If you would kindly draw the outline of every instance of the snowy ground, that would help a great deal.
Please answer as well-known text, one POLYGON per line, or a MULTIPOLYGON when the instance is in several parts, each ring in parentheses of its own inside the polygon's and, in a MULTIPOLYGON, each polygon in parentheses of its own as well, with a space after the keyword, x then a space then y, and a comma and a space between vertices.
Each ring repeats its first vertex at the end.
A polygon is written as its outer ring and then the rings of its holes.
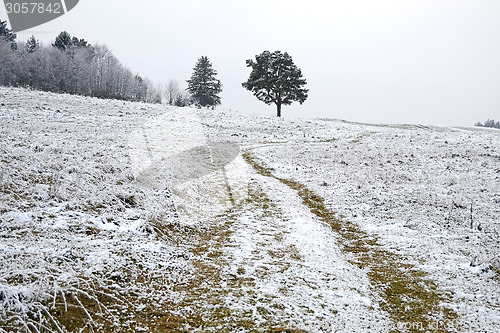
POLYGON ((325 198, 332 209, 343 214, 347 220, 354 221, 364 230, 379 237, 388 248, 407 257, 410 261, 418 263, 442 289, 453 292, 453 307, 460 316, 459 322, 466 331, 483 332, 500 330, 499 315, 499 284, 500 178, 500 131, 481 131, 474 128, 453 128, 402 126, 374 126, 326 122, 319 122, 332 126, 338 138, 333 142, 307 145, 291 142, 277 146, 266 146, 258 149, 259 155, 280 177, 297 179, 325 198))
POLYGON ((243 116, 228 112, 168 108, 164 106, 102 100, 0 87, 0 331, 131 331, 284 332, 286 328, 309 332, 459 331, 482 332, 500 331, 500 242, 500 131, 489 129, 357 124, 325 119, 295 120, 243 116), (453 311, 453 320, 428 314, 425 329, 412 322, 412 308, 407 304, 408 316, 398 317, 384 306, 390 300, 373 278, 373 266, 356 264, 354 252, 345 252, 346 234, 336 230, 304 202, 303 194, 281 180, 294 180, 320 196, 328 209, 360 229, 354 233, 377 240, 378 256, 395 266, 404 266, 432 281, 443 296, 440 307, 453 311), (254 158, 268 174, 247 163, 243 153, 254 158))

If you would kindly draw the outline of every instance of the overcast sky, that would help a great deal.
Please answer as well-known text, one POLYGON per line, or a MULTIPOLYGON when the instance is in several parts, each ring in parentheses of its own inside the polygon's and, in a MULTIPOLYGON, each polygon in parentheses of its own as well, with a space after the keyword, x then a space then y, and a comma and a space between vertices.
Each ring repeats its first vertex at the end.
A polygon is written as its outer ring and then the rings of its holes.
MULTIPOLYGON (((25 40, 33 34, 45 44, 52 42, 58 33, 65 30, 92 43, 106 44, 124 65, 157 83, 165 83, 174 78, 184 88, 196 61, 202 54, 209 57, 223 85, 222 108, 248 114, 275 115, 275 106, 268 106, 258 100, 241 86, 251 72, 244 62, 265 50, 288 52, 308 82, 309 98, 303 105, 295 104, 283 108, 283 117, 325 117, 376 123, 412 123, 446 125, 469 125, 491 118, 500 121, 500 0, 494 0, 271 0, 182 0, 175 1, 81 0, 74 9, 56 20, 18 34, 18 39, 25 40)), ((5 8, 1 5, 0 18, 6 19, 5 8)))

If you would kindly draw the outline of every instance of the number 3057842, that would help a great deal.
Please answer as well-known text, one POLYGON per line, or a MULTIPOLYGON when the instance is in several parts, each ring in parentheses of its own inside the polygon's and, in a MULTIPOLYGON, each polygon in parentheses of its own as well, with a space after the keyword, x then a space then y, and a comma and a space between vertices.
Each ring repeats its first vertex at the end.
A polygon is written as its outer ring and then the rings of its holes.
POLYGON ((30 13, 33 14, 37 13, 41 14, 45 13, 58 14, 62 13, 61 3, 50 3, 48 4, 32 2, 21 3, 15 2, 17 3, 10 3, 5 3, 7 14, 15 13, 16 14, 26 14, 30 13))

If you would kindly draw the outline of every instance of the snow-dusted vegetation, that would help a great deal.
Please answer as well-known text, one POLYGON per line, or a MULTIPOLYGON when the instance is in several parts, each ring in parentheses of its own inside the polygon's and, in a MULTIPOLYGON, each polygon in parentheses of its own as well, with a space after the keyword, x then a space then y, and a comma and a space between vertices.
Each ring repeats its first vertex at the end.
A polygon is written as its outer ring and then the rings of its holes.
POLYGON ((294 120, 244 116, 232 113, 52 94, 11 88, 0 88, 0 331, 63 332, 71 331, 232 332, 332 332, 443 331, 500 332, 500 265, 499 261, 500 181, 500 132, 494 129, 355 124, 328 119, 294 120))

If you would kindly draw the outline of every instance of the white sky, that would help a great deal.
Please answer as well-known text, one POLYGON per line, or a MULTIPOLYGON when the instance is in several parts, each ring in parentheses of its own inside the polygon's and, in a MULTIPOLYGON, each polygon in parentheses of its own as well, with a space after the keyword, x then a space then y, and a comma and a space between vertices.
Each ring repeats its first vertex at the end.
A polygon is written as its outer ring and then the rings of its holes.
MULTIPOLYGON (((45 44, 53 41, 58 33, 64 30, 91 43, 106 44, 124 65, 157 83, 165 83, 174 78, 184 88, 198 57, 205 55, 209 57, 223 84, 222 108, 236 110, 248 114, 275 115, 275 106, 263 104, 241 86, 251 72, 244 62, 265 50, 289 52, 308 82, 309 98, 303 105, 295 104, 283 108, 283 117, 325 117, 376 123, 410 123, 456 125, 470 125, 488 118, 500 120, 500 0, 301 0, 181 0, 175 1, 81 0, 76 7, 61 18, 18 34, 18 40, 25 40, 33 34, 45 44)), ((0 18, 6 20, 5 8, 0 6, 0 18)))

